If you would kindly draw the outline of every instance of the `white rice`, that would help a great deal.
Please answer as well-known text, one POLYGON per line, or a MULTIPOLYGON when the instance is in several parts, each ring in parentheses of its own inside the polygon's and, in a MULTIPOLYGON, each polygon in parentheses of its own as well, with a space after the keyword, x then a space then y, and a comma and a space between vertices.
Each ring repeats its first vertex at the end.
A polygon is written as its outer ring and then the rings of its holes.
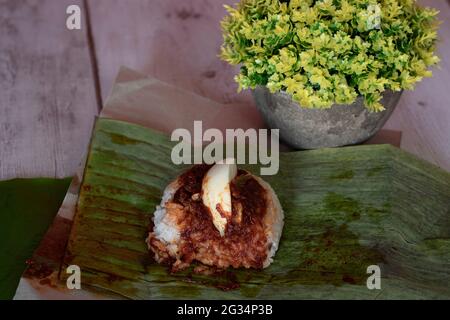
POLYGON ((175 181, 168 185, 164 191, 161 203, 156 208, 153 219, 154 225, 153 232, 155 237, 166 245, 171 256, 176 256, 178 251, 178 243, 180 239, 180 233, 177 227, 176 222, 171 219, 166 213, 166 203, 173 198, 175 194, 179 187, 176 179, 175 181))

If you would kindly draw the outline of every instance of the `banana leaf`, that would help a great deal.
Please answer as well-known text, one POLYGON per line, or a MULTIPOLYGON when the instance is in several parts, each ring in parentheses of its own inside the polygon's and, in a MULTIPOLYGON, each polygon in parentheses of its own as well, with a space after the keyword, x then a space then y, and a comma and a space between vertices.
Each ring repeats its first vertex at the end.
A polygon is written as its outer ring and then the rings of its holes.
POLYGON ((30 258, 34 250, 38 245, 42 237, 50 225, 62 202, 69 186, 71 178, 58 179, 35 178, 37 179, 18 179, 0 182, 0 299, 11 299, 14 295, 21 276, 26 267, 26 260, 30 258))
MULTIPOLYGON (((261 271, 241 269, 224 271, 210 276, 197 274, 191 269, 171 274, 165 266, 155 263, 145 245, 148 223, 166 185, 187 167, 174 165, 170 159, 171 148, 174 144, 166 135, 134 124, 108 119, 99 119, 95 125, 76 214, 63 267, 72 264, 80 266, 82 273, 82 284, 108 290, 132 299, 209 299, 213 298, 292 299, 395 299, 450 298, 450 174, 389 145, 372 145, 281 153, 279 174, 265 177, 277 193, 285 212, 285 224, 279 249, 271 266, 261 271), (369 275, 366 268, 371 265, 379 265, 381 272, 381 289, 370 290, 367 285, 369 275)), ((245 166, 249 171, 259 174, 258 166, 245 166)))

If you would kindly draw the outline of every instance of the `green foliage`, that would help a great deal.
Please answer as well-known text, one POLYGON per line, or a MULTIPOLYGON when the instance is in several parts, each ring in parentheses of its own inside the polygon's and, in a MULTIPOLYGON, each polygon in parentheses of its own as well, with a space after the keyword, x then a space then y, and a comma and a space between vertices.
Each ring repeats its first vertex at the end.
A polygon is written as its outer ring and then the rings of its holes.
POLYGON ((26 267, 26 260, 30 258, 53 220, 63 200, 72 178, 58 179, 35 178, 37 179, 18 179, 6 181, 0 181, 0 300, 12 299, 14 295, 21 276, 26 267))
POLYGON ((405 89, 412 89, 415 83, 433 74, 427 68, 440 60, 434 55, 438 23, 436 17, 438 10, 420 7, 412 0, 242 0, 236 7, 225 6, 229 13, 222 22, 224 38, 221 54, 222 59, 232 64, 241 64, 240 74, 235 77, 240 89, 254 88, 258 85, 265 85, 273 92, 283 90, 290 94, 301 106, 312 108, 329 108, 333 103, 350 104, 360 95, 364 97, 367 108, 372 111, 380 111, 384 109, 380 102, 382 92, 387 89, 398 91, 405 89))

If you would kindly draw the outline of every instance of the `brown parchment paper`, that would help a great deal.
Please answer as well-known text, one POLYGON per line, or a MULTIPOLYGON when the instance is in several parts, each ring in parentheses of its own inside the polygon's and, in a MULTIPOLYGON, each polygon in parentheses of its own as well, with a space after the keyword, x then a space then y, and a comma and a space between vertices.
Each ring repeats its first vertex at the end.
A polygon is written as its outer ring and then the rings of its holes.
MULTIPOLYGON (((176 128, 186 128, 192 132, 194 120, 203 120, 203 130, 210 128, 217 128, 223 131, 228 128, 264 128, 264 123, 254 105, 238 104, 222 104, 174 86, 127 68, 121 67, 109 96, 99 116, 131 122, 161 131, 169 134, 176 128)), ((78 193, 82 178, 83 167, 76 174, 61 207, 48 231, 30 260, 28 267, 21 279, 14 299, 114 299, 121 298, 110 293, 83 288, 79 290, 69 290, 58 278, 59 272, 66 272, 60 268, 75 211, 78 193)), ((367 143, 388 143, 400 146, 401 133, 395 131, 383 130, 367 143)), ((282 150, 288 149, 285 145, 282 150)))

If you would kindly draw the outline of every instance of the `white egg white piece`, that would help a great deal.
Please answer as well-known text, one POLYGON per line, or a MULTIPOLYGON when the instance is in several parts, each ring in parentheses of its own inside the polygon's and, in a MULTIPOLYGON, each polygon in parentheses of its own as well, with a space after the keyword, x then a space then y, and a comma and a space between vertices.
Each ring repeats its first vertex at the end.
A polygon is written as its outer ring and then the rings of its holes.
POLYGON ((237 175, 237 166, 234 159, 228 158, 217 163, 209 169, 202 182, 202 200, 205 206, 209 208, 212 216, 213 224, 219 232, 221 236, 224 236, 227 223, 231 219, 232 213, 232 207, 230 183, 237 175))

